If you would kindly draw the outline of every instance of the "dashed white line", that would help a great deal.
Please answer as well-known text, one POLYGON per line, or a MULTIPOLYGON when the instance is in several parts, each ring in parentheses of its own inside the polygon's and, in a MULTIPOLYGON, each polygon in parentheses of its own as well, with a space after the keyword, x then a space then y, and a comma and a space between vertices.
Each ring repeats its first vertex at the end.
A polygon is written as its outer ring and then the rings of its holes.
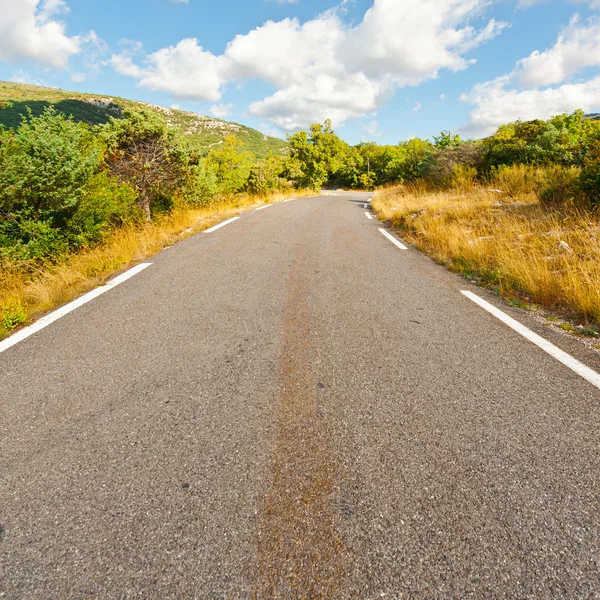
POLYGON ((373 218, 373 217, 369 212, 365 212, 366 217, 370 220, 374 219, 373 218))
POLYGON ((239 219, 241 217, 233 217, 214 226, 204 231, 204 233, 211 233, 239 219))
POLYGON ((0 354, 6 350, 41 330, 83 305, 87 303, 134 276, 153 264, 151 263, 141 263, 111 280, 104 285, 94 289, 68 304, 48 314, 29 326, 22 329, 0 343, 0 354))
POLYGON ((383 235, 393 243, 400 249, 403 250, 408 250, 408 247, 403 244, 384 229, 383 228, 379 228, 379 230, 382 234, 383 235))
POLYGON ((541 349, 598 388, 600 389, 600 374, 585 365, 544 338, 535 333, 502 311, 470 291, 464 290, 460 292, 465 296, 541 349))
POLYGON ((259 211, 274 205, 271 204, 267 204, 262 206, 261 206, 253 210, 258 211, 259 211))

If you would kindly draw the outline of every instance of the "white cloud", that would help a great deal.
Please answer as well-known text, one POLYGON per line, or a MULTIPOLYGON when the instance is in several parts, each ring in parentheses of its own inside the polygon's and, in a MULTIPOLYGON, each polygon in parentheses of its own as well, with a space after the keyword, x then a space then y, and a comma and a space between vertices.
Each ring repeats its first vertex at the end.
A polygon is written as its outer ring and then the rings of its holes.
POLYGON ((66 3, 62 0, 0 0, 0 60, 11 62, 26 60, 31 60, 45 66, 60 68, 66 68, 70 57, 80 52, 81 40, 79 36, 68 36, 64 24, 56 20, 57 16, 68 11, 66 3))
POLYGON ((416 102, 412 110, 414 112, 419 112, 422 107, 421 103, 417 102, 416 102))
POLYGON ((233 109, 233 104, 216 104, 218 105, 213 105, 208 109, 211 115, 217 118, 226 118, 230 114, 232 107, 233 109))
POLYGON ((542 52, 534 51, 531 55, 517 63, 517 77, 519 85, 523 87, 536 87, 554 85, 562 82, 585 67, 600 65, 600 19, 590 19, 585 26, 579 26, 579 17, 575 15, 567 27, 562 30, 554 46, 542 52))
POLYGON ((137 78, 140 86, 155 91, 166 91, 178 98, 184 98, 211 101, 218 101, 221 96, 221 89, 226 82, 221 75, 223 58, 215 56, 201 47, 196 39, 191 38, 180 41, 176 46, 164 48, 147 56, 142 67, 135 64, 131 55, 127 52, 111 56, 111 63, 114 69, 121 74, 137 78))
POLYGON ((572 77, 587 67, 600 67, 600 20, 591 19, 581 26, 578 18, 574 17, 566 28, 562 30, 553 46, 542 52, 536 51, 519 61, 511 73, 477 85, 471 90, 461 96, 461 100, 474 106, 462 131, 466 135, 478 136, 489 135, 501 124, 517 120, 545 119, 557 114, 582 109, 587 112, 597 112, 600 108, 600 74, 596 73, 586 80, 572 81, 572 77))
POLYGON ((168 91, 176 97, 218 101, 227 83, 236 82, 241 85, 250 79, 259 79, 270 83, 277 89, 272 95, 251 104, 248 113, 268 120, 286 131, 291 131, 329 117, 335 125, 375 110, 401 86, 414 85, 436 77, 442 69, 456 71, 467 68, 472 61, 465 56, 469 51, 498 34, 506 24, 491 20, 479 30, 472 24, 487 6, 487 0, 425 0, 410 3, 393 0, 376 0, 358 25, 352 26, 343 21, 344 4, 304 23, 294 19, 270 21, 246 34, 236 36, 228 45, 223 55, 217 56, 201 48, 195 40, 183 40, 176 45, 151 54, 140 64, 125 52, 112 57, 112 64, 119 73, 136 78, 140 86, 155 90, 168 91))
POLYGON ((492 134, 499 125, 516 120, 546 119, 554 115, 581 109, 587 112, 597 112, 600 107, 600 75, 585 82, 564 84, 560 86, 543 89, 519 90, 507 87, 508 78, 504 76, 492 81, 477 85, 472 91, 463 96, 463 100, 475 105, 475 109, 469 114, 469 122, 461 131, 467 135, 480 136, 492 134))

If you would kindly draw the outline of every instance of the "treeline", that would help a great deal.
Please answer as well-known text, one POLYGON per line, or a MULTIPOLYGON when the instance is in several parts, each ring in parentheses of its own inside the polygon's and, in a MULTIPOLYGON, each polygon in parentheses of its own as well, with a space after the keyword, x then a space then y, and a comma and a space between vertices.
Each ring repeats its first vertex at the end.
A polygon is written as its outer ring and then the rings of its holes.
POLYGON ((431 141, 416 138, 396 145, 380 146, 370 142, 351 147, 334 133, 330 122, 288 136, 288 153, 272 154, 262 161, 241 150, 241 142, 232 135, 205 154, 179 136, 157 113, 140 110, 125 111, 124 116, 92 127, 63 116, 50 107, 40 116, 26 115, 17 129, 0 129, 0 262, 27 267, 100 243, 106 235, 125 223, 149 221, 174 210, 205 206, 236 194, 265 195, 291 187, 319 189, 326 185, 356 189, 371 189, 392 184, 420 182, 432 187, 467 186, 479 183, 501 187, 507 194, 535 190, 542 201, 555 203, 571 198, 591 206, 600 205, 600 121, 586 119, 581 111, 543 121, 516 122, 500 127, 492 137, 477 141, 465 141, 445 131, 431 141))
POLYGON ((416 138, 391 146, 364 143, 351 147, 336 136, 328 122, 323 125, 313 125, 309 132, 301 132, 290 136, 291 164, 298 170, 292 174, 303 185, 318 188, 325 185, 363 189, 370 189, 391 184, 421 183, 438 188, 479 183, 495 183, 503 185, 509 194, 534 189, 544 202, 556 202, 573 198, 593 206, 600 204, 600 121, 586 118, 581 110, 570 114, 559 115, 548 120, 519 121, 501 126, 493 136, 477 141, 464 141, 458 136, 445 131, 431 141, 416 138))
POLYGON ((70 253, 96 245, 122 225, 153 220, 178 209, 199 207, 218 202, 232 193, 264 194, 293 185, 283 175, 287 156, 271 156, 258 162, 250 153, 240 151, 241 142, 233 136, 204 156, 154 112, 141 110, 126 111, 123 118, 112 118, 109 123, 92 126, 71 119, 49 107, 39 117, 28 112, 17 129, 0 129, 0 263, 31 269, 48 260, 55 261, 70 253))

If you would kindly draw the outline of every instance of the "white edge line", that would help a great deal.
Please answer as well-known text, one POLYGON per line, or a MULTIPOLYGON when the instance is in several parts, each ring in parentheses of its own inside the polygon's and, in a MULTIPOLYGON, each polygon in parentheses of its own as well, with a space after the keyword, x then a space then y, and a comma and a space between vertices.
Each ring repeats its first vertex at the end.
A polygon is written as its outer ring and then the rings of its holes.
POLYGON ((0 343, 0 354, 4 351, 43 329, 64 316, 134 276, 153 264, 151 263, 141 263, 109 281, 105 285, 98 287, 60 308, 46 315, 31 325, 22 329, 1 342, 0 343))
POLYGON ((369 212, 365 212, 366 217, 370 220, 374 219, 373 218, 373 217, 369 212))
POLYGON ((283 201, 282 202, 282 203, 286 203, 296 199, 297 198, 289 198, 291 199, 287 199, 283 201))
POLYGON ((534 344, 554 358, 588 381, 590 383, 600 389, 600 374, 585 365, 544 338, 529 329, 502 311, 470 291, 461 290, 462 294, 534 344))
POLYGON ((274 205, 271 204, 267 204, 262 206, 261 206, 253 210, 258 211, 259 211, 274 205))
POLYGON ((379 227, 379 231, 387 238, 399 248, 402 250, 408 250, 408 247, 403 244, 384 229, 379 227))
POLYGON ((220 223, 210 228, 205 230, 204 233, 211 233, 239 219, 241 217, 237 216, 239 217, 234 217, 220 223))

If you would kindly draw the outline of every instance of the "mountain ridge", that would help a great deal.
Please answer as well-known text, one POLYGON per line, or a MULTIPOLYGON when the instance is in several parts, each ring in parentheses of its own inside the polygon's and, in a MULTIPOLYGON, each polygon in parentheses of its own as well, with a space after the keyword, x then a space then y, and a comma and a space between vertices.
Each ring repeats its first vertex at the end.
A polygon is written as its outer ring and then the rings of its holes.
POLYGON ((271 152, 277 154, 285 152, 287 148, 287 142, 278 138, 265 135, 250 127, 201 114, 123 98, 87 93, 75 92, 29 84, 0 81, 0 125, 9 128, 17 127, 28 108, 36 115, 41 114, 46 107, 52 105, 60 112, 91 125, 107 122, 110 117, 120 118, 125 110, 133 108, 143 109, 160 113, 168 124, 189 140, 190 144, 207 153, 211 147, 221 144, 227 135, 234 135, 242 141, 242 148, 257 158, 263 159, 271 152))

